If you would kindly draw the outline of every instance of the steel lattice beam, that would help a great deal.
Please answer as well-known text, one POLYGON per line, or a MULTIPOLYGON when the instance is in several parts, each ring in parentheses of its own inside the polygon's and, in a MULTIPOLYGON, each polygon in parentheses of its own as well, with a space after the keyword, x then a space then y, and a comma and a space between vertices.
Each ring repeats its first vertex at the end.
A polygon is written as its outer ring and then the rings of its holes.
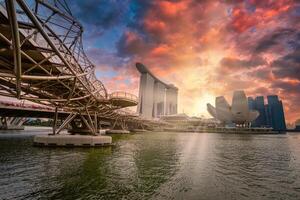
MULTIPOLYGON (((90 62, 83 49, 82 38, 83 28, 79 22, 73 17, 68 6, 63 0, 48 1, 40 0, 33 0, 29 6, 24 0, 5 0, 5 5, 0 4, 0 38, 0 95, 23 99, 42 104, 50 105, 63 108, 73 113, 77 113, 68 117, 63 125, 64 128, 77 114, 81 116, 83 121, 94 135, 97 131, 97 116, 102 116, 114 120, 121 120, 122 124, 126 122, 130 123, 135 122, 139 123, 143 121, 132 116, 125 112, 118 111, 124 106, 116 105, 112 100, 118 101, 118 99, 124 101, 127 97, 129 102, 137 102, 131 95, 119 96, 108 96, 105 88, 101 81, 97 80, 94 72, 95 66, 90 62), (78 113, 84 113, 88 118, 84 117, 78 113), (89 114, 93 112, 94 118, 89 114)), ((54 133, 59 132, 62 128, 57 129, 54 126, 54 133)))

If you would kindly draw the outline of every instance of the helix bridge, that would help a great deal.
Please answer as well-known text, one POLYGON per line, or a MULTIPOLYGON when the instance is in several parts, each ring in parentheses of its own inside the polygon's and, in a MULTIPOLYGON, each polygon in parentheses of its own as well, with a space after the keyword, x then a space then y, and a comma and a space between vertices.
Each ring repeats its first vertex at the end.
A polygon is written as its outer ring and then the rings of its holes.
POLYGON ((124 109, 128 107, 138 105, 138 98, 134 95, 122 91, 108 94, 106 89, 102 82, 95 77, 95 67, 84 52, 82 39, 83 33, 83 27, 74 17, 65 0, 30 0, 26 1, 22 0, 0 0, 0 95, 29 101, 55 109, 54 119, 53 134, 57 134, 69 124, 75 121, 79 127, 84 127, 90 134, 97 135, 99 119, 109 119, 116 126, 122 126, 122 129, 130 124, 142 126, 150 122, 124 109), (60 125, 57 124, 58 113, 60 109, 69 113, 60 125))

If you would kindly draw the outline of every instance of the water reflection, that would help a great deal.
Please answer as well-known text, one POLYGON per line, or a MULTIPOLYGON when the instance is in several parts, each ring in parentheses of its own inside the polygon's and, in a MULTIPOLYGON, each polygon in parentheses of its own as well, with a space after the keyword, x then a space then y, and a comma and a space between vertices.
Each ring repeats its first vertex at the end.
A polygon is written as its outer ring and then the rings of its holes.
POLYGON ((26 133, 22 134, 0 134, 0 199, 300 199, 300 138, 297 134, 287 135, 253 135, 178 133, 154 133, 114 136, 115 146, 110 148, 90 149, 72 149, 60 148, 52 149, 32 147, 32 134, 26 133))
POLYGON ((127 136, 125 141, 118 138, 118 145, 110 151, 100 150, 94 150, 88 153, 82 165, 63 172, 63 175, 61 175, 63 187, 56 195, 51 197, 55 199, 60 198, 68 199, 81 198, 86 199, 94 197, 98 199, 120 199, 126 197, 126 199, 144 199, 151 196, 160 185, 166 181, 175 173, 176 169, 175 163, 177 162, 176 149, 174 145, 170 142, 171 138, 166 140, 159 140, 154 143, 151 139, 146 142, 142 136, 139 135, 135 136, 127 136))

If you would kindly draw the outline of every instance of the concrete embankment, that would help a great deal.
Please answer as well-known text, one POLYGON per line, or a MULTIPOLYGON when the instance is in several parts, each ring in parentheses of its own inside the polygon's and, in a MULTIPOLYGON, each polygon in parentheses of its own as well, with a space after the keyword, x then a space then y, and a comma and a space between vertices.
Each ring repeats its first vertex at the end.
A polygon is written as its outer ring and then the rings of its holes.
POLYGON ((36 135, 34 138, 34 145, 37 146, 49 146, 56 147, 54 146, 63 147, 89 147, 106 146, 111 144, 112 142, 112 137, 110 136, 103 136, 77 135, 36 135))

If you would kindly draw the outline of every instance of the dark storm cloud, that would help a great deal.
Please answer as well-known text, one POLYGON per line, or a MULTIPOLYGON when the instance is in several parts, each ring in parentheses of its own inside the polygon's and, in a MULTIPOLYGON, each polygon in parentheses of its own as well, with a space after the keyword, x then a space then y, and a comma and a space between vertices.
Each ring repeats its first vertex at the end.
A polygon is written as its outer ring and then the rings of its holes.
POLYGON ((117 46, 118 54, 119 56, 124 57, 132 56, 136 54, 142 55, 145 52, 149 49, 148 45, 145 42, 143 38, 139 33, 133 32, 127 31, 129 32, 125 32, 117 43, 116 46, 117 46))
POLYGON ((167 0, 163 1, 155 0, 150 1, 148 0, 133 0, 130 5, 130 9, 132 13, 132 17, 127 26, 129 29, 142 35, 145 40, 149 43, 159 43, 163 42, 164 39, 162 37, 165 33, 164 34, 161 30, 157 30, 156 27, 148 28, 145 21, 150 16, 148 15, 152 15, 151 21, 146 21, 151 24, 156 22, 154 21, 158 19, 165 23, 169 25, 169 26, 173 24, 174 20, 165 16, 163 14, 159 5, 162 3, 166 3, 169 2, 173 3, 182 2, 182 0, 167 0))
MULTIPOLYGON (((223 0, 222 2, 226 3, 227 4, 231 4, 235 5, 241 3, 245 2, 243 1, 245 0, 223 0)), ((202 0, 200 0, 200 1, 201 1, 202 0)))
POLYGON ((271 65, 273 72, 276 78, 289 78, 296 79, 300 80, 300 48, 297 48, 295 51, 274 61, 271 65))
POLYGON ((99 26, 102 28, 107 28, 112 26, 118 23, 122 18, 127 10, 128 1, 119 1, 97 0, 76 0, 76 5, 73 1, 68 5, 70 5, 74 15, 84 23, 91 25, 99 26))
POLYGON ((153 7, 153 1, 145 0, 131 0, 128 9, 129 16, 126 22, 126 25, 127 29, 122 35, 117 43, 116 42, 117 55, 121 57, 128 57, 132 56, 136 54, 141 54, 147 49, 148 49, 147 45, 145 41, 148 40, 148 35, 147 31, 145 31, 143 23, 144 18, 147 11, 153 7))
POLYGON ((132 14, 132 18, 135 19, 131 22, 134 22, 142 20, 145 15, 145 14, 153 5, 154 4, 153 1, 145 0, 132 0, 131 3, 130 7, 132 14))
POLYGON ((145 15, 149 9, 151 9, 153 5, 153 1, 145 0, 133 0, 130 5, 131 17, 131 18, 127 25, 128 27, 128 28, 132 29, 141 34, 147 34, 144 29, 142 23, 145 16, 145 15))
POLYGON ((86 51, 86 52, 89 57, 94 64, 96 64, 96 66, 110 65, 112 67, 118 66, 122 66, 124 61, 123 60, 123 59, 114 53, 108 52, 103 49, 99 48, 91 48, 86 51))
POLYGON ((220 62, 221 66, 230 69, 241 69, 255 67, 266 64, 266 62, 263 58, 259 57, 252 58, 248 60, 237 59, 237 58, 224 57, 220 62))
POLYGON ((276 78, 287 78, 296 79, 300 80, 300 33, 298 32, 295 36, 295 37, 290 39, 289 43, 291 50, 291 52, 286 55, 279 58, 275 60, 271 63, 271 65, 273 72, 276 78))
POLYGON ((259 68, 253 71, 248 72, 247 75, 250 77, 255 78, 261 80, 265 80, 267 81, 272 79, 272 75, 271 70, 269 67, 265 67, 263 68, 259 68))
POLYGON ((299 94, 300 92, 300 83, 293 83, 281 81, 275 81, 277 82, 273 82, 271 87, 277 89, 279 88, 283 90, 287 93, 292 94, 299 94))
POLYGON ((281 39, 288 37, 289 37, 297 30, 293 29, 289 29, 285 28, 286 29, 279 29, 277 30, 273 33, 267 35, 260 40, 255 48, 255 53, 260 53, 268 50, 274 46, 281 43, 281 39))

